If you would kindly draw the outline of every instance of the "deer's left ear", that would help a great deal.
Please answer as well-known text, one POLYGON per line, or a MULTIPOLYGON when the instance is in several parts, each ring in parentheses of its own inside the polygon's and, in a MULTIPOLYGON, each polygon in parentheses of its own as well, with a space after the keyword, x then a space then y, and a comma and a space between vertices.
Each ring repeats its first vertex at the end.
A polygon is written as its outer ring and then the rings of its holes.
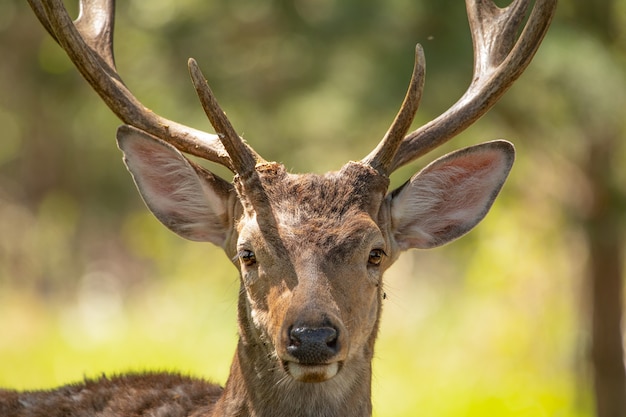
POLYGON ((391 202, 392 234, 400 249, 405 250, 411 248, 429 248, 439 246, 457 238, 469 231, 485 216, 503 185, 513 164, 515 151, 513 145, 506 141, 493 141, 474 146, 451 153, 435 161, 414 176, 405 184, 390 194, 391 202))

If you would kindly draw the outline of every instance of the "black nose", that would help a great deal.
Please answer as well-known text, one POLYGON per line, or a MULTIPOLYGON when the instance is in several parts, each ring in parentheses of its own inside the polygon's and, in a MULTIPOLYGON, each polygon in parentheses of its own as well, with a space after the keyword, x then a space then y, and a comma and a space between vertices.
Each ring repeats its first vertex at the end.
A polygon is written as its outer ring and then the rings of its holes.
POLYGON ((289 344, 286 351, 303 365, 315 365, 327 363, 331 358, 337 354, 339 350, 338 335, 338 330, 333 327, 300 327, 292 327, 289 331, 289 344))

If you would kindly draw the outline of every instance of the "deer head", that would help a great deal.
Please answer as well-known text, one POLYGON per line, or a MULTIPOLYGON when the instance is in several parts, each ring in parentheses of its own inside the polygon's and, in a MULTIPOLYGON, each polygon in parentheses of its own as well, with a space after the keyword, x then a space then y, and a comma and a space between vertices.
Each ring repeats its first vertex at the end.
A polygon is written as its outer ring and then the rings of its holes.
POLYGON ((110 108, 126 123, 117 132, 118 146, 148 208, 166 227, 185 238, 219 245, 240 271, 241 290, 238 304, 239 342, 225 394, 218 402, 216 415, 295 415, 305 410, 312 415, 369 415, 371 363, 381 310, 383 273, 405 249, 440 246, 465 234, 486 215, 513 165, 514 147, 506 141, 493 141, 457 151, 432 162, 396 190, 389 190, 389 175, 399 167, 415 159, 458 134, 486 112, 529 64, 549 25, 555 6, 555 0, 537 0, 519 37, 518 32, 529 7, 529 0, 517 0, 502 10, 487 0, 468 0, 467 7, 474 44, 474 74, 468 90, 458 102, 435 120, 412 132, 408 133, 420 100, 424 79, 423 49, 417 45, 414 70, 404 102, 386 135, 372 152, 357 162, 349 162, 339 170, 322 175, 289 173, 282 164, 266 161, 241 139, 220 108, 194 60, 188 61, 192 81, 216 135, 210 135, 165 119, 146 109, 128 90, 117 73, 112 53, 113 0, 82 0, 80 16, 73 24, 60 0, 29 0, 39 19, 110 108), (182 151, 224 165, 235 174, 232 184, 186 158, 182 151))

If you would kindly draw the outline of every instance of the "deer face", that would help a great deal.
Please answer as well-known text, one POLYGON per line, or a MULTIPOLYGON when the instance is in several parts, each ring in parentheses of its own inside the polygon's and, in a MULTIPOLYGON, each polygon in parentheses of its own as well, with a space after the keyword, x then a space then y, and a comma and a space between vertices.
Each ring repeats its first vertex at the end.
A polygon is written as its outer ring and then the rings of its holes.
POLYGON ((318 382, 333 378, 347 361, 368 363, 371 357, 381 303, 382 271, 390 262, 386 258, 391 249, 388 233, 379 226, 379 217, 388 182, 371 168, 361 164, 349 164, 340 171, 321 176, 287 174, 281 165, 269 164, 258 169, 261 196, 255 196, 257 207, 243 192, 244 215, 238 224, 237 255, 250 320, 255 330, 255 336, 267 343, 271 355, 288 375, 299 381, 318 382))
POLYGON ((241 271, 241 289, 239 307, 241 344, 260 349, 263 365, 255 365, 300 382, 322 382, 333 378, 347 368, 354 371, 369 369, 379 320, 382 297, 382 274, 404 249, 437 247, 469 231, 486 214, 512 166, 514 151, 507 141, 490 142, 450 154, 432 163, 398 189, 387 194, 389 179, 363 162, 350 162, 339 171, 321 175, 287 173, 281 164, 261 163, 246 177, 236 176, 233 185, 190 162, 174 148, 139 130, 123 127, 118 133, 118 142, 125 155, 125 160, 148 207, 169 228, 185 238, 208 241, 220 245, 241 271))

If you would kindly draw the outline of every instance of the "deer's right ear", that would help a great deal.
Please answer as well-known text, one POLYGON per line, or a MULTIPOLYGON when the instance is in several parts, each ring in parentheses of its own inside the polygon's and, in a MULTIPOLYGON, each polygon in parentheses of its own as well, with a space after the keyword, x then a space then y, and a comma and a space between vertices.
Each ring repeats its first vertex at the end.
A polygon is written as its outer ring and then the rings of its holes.
POLYGON ((182 237, 196 241, 207 241, 222 247, 229 235, 232 222, 230 206, 235 198, 235 191, 231 184, 185 158, 177 149, 147 133, 135 128, 124 125, 119 128, 117 134, 118 147, 124 154, 124 161, 144 201, 152 213, 168 228, 182 237))

